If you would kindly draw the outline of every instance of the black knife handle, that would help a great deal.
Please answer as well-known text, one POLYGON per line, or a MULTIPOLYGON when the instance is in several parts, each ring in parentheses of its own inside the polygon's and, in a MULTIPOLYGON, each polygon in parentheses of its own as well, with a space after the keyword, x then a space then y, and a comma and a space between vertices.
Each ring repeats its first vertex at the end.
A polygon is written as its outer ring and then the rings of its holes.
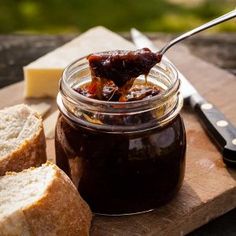
POLYGON ((208 134, 216 144, 223 155, 223 159, 226 164, 232 166, 236 167, 236 127, 228 120, 226 118, 214 105, 208 102, 198 94, 195 94, 190 97, 190 101, 191 107, 195 110, 198 115, 203 126, 208 134))

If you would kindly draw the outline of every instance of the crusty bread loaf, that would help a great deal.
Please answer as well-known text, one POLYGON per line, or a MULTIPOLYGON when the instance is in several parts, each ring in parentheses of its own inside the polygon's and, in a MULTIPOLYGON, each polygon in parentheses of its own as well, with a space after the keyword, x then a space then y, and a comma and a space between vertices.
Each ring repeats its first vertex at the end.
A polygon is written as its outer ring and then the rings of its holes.
POLYGON ((26 105, 20 104, 12 107, 8 107, 0 111, 0 175, 4 175, 6 171, 17 171, 17 172, 32 166, 39 166, 46 161, 46 145, 44 132, 41 118, 36 112, 26 105))
POLYGON ((48 162, 47 163, 37 168, 30 168, 21 172, 7 172, 5 176, 0 177, 0 236, 16 236, 20 235, 49 236, 53 235, 58 236, 81 236, 88 235, 92 216, 91 212, 88 206, 80 196, 76 188, 66 174, 55 165, 48 162))

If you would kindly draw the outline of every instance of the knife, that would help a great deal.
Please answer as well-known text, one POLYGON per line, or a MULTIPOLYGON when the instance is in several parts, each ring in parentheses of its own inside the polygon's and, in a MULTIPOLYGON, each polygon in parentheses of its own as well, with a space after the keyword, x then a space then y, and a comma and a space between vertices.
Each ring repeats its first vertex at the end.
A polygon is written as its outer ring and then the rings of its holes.
MULTIPOLYGON (((177 70, 181 81, 181 85, 180 90, 184 98, 185 103, 190 105, 191 107, 196 113, 199 116, 201 124, 207 133, 217 146, 223 156, 223 160, 227 165, 236 167, 236 127, 212 104, 207 101, 203 98, 189 81, 177 70)), ((154 45, 150 39, 143 34, 137 30, 133 28, 131 31, 131 37, 133 41, 137 48, 141 48, 146 47, 153 51, 158 51, 158 48, 154 45)), ((162 60, 166 60, 173 65, 165 55, 162 60)))

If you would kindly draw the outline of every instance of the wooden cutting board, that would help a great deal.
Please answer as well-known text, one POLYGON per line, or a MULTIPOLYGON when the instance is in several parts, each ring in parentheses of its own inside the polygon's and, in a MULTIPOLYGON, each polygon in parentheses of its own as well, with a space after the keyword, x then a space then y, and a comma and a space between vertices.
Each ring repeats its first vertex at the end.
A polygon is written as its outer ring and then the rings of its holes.
MULTIPOLYGON (((140 215, 121 217, 107 217, 95 216, 92 224, 91 235, 101 236, 114 235, 137 235, 184 235, 217 217, 236 207, 236 170, 230 169, 224 165, 220 154, 211 142, 199 123, 198 119, 192 111, 184 107, 182 114, 187 132, 187 156, 186 171, 184 183, 178 195, 168 204, 152 212, 140 215)), ((169 58, 174 62, 179 69, 196 87, 208 100, 218 106, 232 122, 236 125, 236 80, 235 76, 191 55, 184 46, 177 46, 168 53, 169 58)), ((55 101, 50 99, 34 100, 35 99, 24 100, 22 96, 23 86, 23 81, 0 90, 0 108, 11 105, 23 102, 28 103, 37 103, 41 101, 46 101, 54 105, 51 112, 56 109, 55 101)), ((49 158, 54 160, 54 139, 47 140, 47 149, 49 158)), ((158 42, 158 47, 163 43, 158 42)))

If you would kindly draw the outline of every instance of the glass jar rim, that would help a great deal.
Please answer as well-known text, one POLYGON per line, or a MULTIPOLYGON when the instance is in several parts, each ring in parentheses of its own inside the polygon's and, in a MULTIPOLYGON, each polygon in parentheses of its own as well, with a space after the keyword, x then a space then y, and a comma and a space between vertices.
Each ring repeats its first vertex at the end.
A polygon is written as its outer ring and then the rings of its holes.
POLYGON ((60 83, 60 91, 62 95, 68 97, 74 101, 90 105, 97 106, 97 105, 102 106, 108 106, 114 108, 119 108, 119 105, 122 105, 122 109, 130 107, 139 107, 145 105, 148 100, 149 105, 150 103, 159 101, 161 103, 165 101, 179 90, 180 84, 179 75, 178 77, 178 72, 173 64, 167 61, 164 57, 161 62, 155 65, 151 70, 151 71, 156 69, 158 72, 163 74, 167 76, 165 71, 159 65, 163 65, 171 71, 174 76, 174 80, 168 88, 160 93, 154 96, 147 99, 138 100, 134 101, 123 102, 113 101, 105 101, 89 98, 75 91, 72 87, 68 82, 68 78, 80 69, 77 69, 71 72, 72 69, 80 62, 82 63, 78 66, 88 67, 89 65, 87 60, 87 56, 79 58, 71 63, 64 69, 60 83))
MULTIPOLYGON (((73 61, 64 71, 60 83, 60 92, 58 93, 57 100, 58 107, 62 114, 75 125, 83 126, 90 129, 99 130, 103 132, 121 133, 128 132, 141 132, 162 126, 168 123, 178 115, 183 105, 183 100, 181 95, 179 92, 180 82, 177 71, 173 65, 165 59, 163 60, 152 68, 148 76, 148 81, 162 87, 164 89, 158 95, 137 101, 123 102, 103 101, 89 98, 73 90, 75 87, 86 83, 91 79, 90 75, 89 64, 86 56, 73 61)), ((144 76, 136 78, 137 80, 144 81, 144 76)))

